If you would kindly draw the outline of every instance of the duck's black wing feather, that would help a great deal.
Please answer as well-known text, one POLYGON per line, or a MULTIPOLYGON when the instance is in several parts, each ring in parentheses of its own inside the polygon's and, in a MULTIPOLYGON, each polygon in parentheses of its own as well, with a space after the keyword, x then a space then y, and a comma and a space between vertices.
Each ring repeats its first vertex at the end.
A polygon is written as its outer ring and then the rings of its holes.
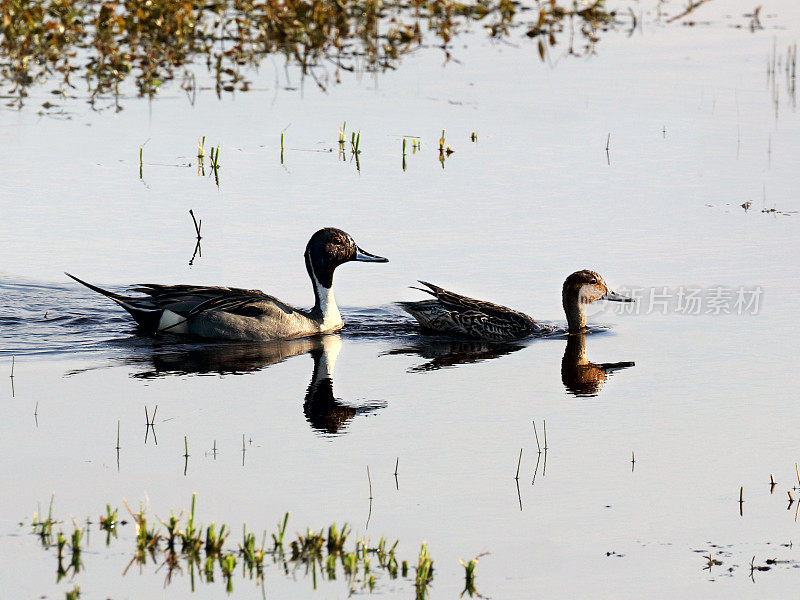
POLYGON ((69 277, 91 289, 110 298, 119 304, 132 315, 143 330, 157 331, 163 311, 168 310, 184 317, 194 316, 207 311, 224 311, 245 316, 258 316, 276 308, 287 313, 295 312, 295 309, 279 300, 258 290, 210 286, 141 284, 130 287, 130 291, 140 295, 122 295, 96 286, 67 273, 69 277))
POLYGON ((192 316, 209 311, 223 311, 248 316, 255 316, 261 312, 257 305, 267 302, 287 313, 296 312, 294 308, 278 299, 259 290, 251 289, 209 286, 141 284, 131 288, 134 291, 148 295, 153 305, 187 316, 192 316))

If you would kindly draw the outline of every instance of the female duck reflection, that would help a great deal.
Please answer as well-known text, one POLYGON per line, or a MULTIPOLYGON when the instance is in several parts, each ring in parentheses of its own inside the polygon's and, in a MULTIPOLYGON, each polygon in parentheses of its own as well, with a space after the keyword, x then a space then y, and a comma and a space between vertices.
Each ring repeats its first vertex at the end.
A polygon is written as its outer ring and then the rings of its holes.
POLYGON ((569 392, 576 396, 596 396, 601 390, 608 376, 621 369, 636 366, 633 361, 595 364, 587 359, 586 346, 586 335, 582 333, 568 335, 566 348, 562 361, 561 369, 562 383, 569 392))
POLYGON ((152 354, 149 358, 152 362, 153 370, 137 373, 133 377, 146 378, 191 374, 239 374, 258 371, 295 356, 310 354, 313 359, 313 370, 311 380, 307 388, 303 404, 304 414, 311 427, 320 433, 332 435, 344 433, 349 422, 357 415, 368 414, 386 406, 385 402, 373 402, 356 406, 347 405, 333 395, 333 377, 335 364, 342 346, 342 339, 338 333, 319 336, 290 340, 278 340, 269 343, 252 345, 232 344, 205 346, 184 351, 152 354))
MULTIPOLYGON (((524 343, 491 342, 468 340, 440 339, 429 339, 404 347, 391 350, 387 354, 403 354, 416 355, 426 359, 424 363, 409 368, 409 372, 424 372, 495 359, 517 351, 525 347, 524 343)), ((576 396, 596 396, 601 390, 608 376, 616 371, 629 367, 635 366, 635 362, 594 363, 588 360, 586 348, 586 333, 567 334, 567 343, 561 365, 562 382, 567 391, 576 396)))

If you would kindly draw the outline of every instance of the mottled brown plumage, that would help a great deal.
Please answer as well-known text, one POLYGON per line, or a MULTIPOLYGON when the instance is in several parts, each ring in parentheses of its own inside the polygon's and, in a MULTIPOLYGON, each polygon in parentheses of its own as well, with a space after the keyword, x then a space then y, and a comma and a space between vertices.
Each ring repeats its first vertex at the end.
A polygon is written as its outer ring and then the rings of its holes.
MULTIPOLYGON (((435 300, 412 302, 399 302, 400 306, 415 318, 423 328, 439 333, 491 341, 506 341, 552 333, 558 329, 537 322, 527 314, 499 305, 454 293, 432 284, 419 281, 430 289, 414 288, 434 296, 435 300)), ((562 300, 568 323, 569 333, 585 330, 585 305, 600 299, 628 302, 632 300, 610 291, 601 277, 595 271, 581 270, 572 274, 565 280, 562 290, 562 300)))
POLYGON ((551 332, 553 328, 538 323, 527 315, 504 306, 464 296, 444 289, 428 282, 419 281, 430 289, 416 288, 434 296, 435 300, 398 303, 425 328, 439 333, 493 341, 504 341, 524 338, 529 336, 551 332))

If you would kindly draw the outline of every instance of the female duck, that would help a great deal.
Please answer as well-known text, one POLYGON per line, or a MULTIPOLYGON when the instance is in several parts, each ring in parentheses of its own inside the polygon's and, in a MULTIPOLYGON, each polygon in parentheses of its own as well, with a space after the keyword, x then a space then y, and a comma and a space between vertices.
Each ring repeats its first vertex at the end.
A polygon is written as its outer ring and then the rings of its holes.
MULTIPOLYGON (((555 332, 555 328, 537 322, 530 316, 506 307, 460 295, 426 282, 420 282, 430 289, 414 288, 432 295, 436 299, 414 302, 404 302, 398 303, 425 328, 439 333, 493 341, 506 341, 555 332)), ((570 275, 563 284, 562 301, 567 318, 569 334, 585 331, 586 325, 585 308, 587 304, 599 300, 630 302, 634 300, 609 290, 601 276, 594 271, 582 270, 570 275)))
POLYGON ((218 339, 261 341, 279 339, 288 339, 338 331, 344 326, 332 291, 333 273, 337 266, 349 261, 388 262, 385 258, 363 251, 346 232, 333 228, 325 228, 316 232, 308 242, 305 252, 306 267, 313 284, 316 302, 311 310, 298 309, 260 291, 223 287, 145 284, 132 287, 131 291, 141 293, 145 296, 125 296, 108 291, 83 281, 68 273, 69 277, 115 301, 131 314, 143 332, 185 334, 218 339))

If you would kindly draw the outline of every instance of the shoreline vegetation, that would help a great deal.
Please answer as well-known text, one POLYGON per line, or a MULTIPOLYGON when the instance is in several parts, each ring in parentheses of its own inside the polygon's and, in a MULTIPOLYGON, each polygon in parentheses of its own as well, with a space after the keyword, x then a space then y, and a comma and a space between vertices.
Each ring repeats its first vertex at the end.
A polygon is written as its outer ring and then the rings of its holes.
POLYGON ((482 29, 493 39, 535 38, 540 59, 547 60, 549 48, 564 43, 566 54, 591 55, 603 31, 622 26, 633 31, 643 17, 623 2, 611 9, 604 0, 538 0, 527 6, 514 0, 257 0, 215 0, 201 1, 155 0, 0 0, 0 77, 7 106, 22 108, 30 87, 48 84, 54 97, 84 97, 97 109, 120 107, 121 84, 129 79, 135 82, 137 96, 153 98, 165 82, 176 81, 193 102, 199 85, 198 80, 203 63, 217 95, 249 90, 253 83, 249 78, 267 56, 281 56, 322 89, 339 82, 344 72, 381 72, 397 68, 402 57, 424 47, 439 47, 450 61, 454 38, 467 31, 482 29))

